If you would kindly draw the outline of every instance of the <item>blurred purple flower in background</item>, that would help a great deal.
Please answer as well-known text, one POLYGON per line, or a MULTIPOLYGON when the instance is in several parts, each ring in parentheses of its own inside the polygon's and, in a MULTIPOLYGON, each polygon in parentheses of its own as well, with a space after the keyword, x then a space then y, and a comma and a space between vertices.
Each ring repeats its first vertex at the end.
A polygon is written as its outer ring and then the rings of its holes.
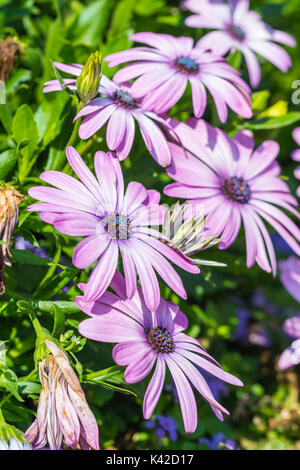
POLYGON ((198 28, 216 29, 217 31, 210 32, 199 41, 199 45, 205 49, 210 49, 217 54, 224 55, 229 51, 240 50, 246 61, 249 73, 251 85, 255 87, 259 84, 261 77, 261 72, 256 53, 272 63, 283 72, 287 72, 291 65, 291 61, 290 57, 285 50, 276 43, 280 43, 294 48, 297 42, 288 34, 282 31, 276 30, 262 21, 260 15, 256 12, 249 10, 249 0, 230 0, 227 2, 215 2, 192 0, 187 0, 185 6, 197 14, 186 18, 186 25, 198 28))
POLYGON ((198 42, 194 48, 194 40, 189 37, 176 37, 169 35, 144 32, 132 35, 131 40, 144 43, 152 47, 138 47, 110 55, 105 58, 110 67, 129 62, 136 61, 131 65, 127 66, 118 71, 114 77, 115 82, 123 82, 138 77, 132 86, 131 91, 136 98, 144 98, 142 102, 144 107, 151 109, 158 113, 166 112, 179 101, 189 82, 192 88, 193 109, 195 117, 201 117, 206 109, 207 99, 206 87, 212 96, 218 111, 219 117, 223 123, 227 120, 227 106, 240 115, 249 119, 252 115, 251 107, 250 90, 246 82, 242 80, 239 73, 234 69, 221 57, 206 50, 198 42))
POLYGON ((282 370, 284 370, 300 363, 300 314, 285 320, 283 327, 284 332, 291 337, 295 339, 288 348, 284 350, 279 359, 278 363, 278 367, 282 370))
POLYGON ((161 438, 162 437, 168 436, 169 437, 171 441, 175 442, 176 441, 178 437, 177 430, 177 425, 175 421, 172 417, 168 416, 160 415, 156 415, 153 420, 149 420, 145 422, 145 427, 148 429, 155 429, 155 433, 157 437, 161 438))
POLYGON ((45 250, 41 247, 36 247, 22 237, 18 235, 15 239, 14 248, 18 250, 26 250, 30 251, 37 256, 41 257, 42 258, 49 258, 45 250))
POLYGON ((238 308, 237 313, 239 322, 237 327, 234 333, 234 339, 246 345, 250 344, 262 347, 267 347, 271 345, 271 339, 264 325, 258 322, 252 321, 252 317, 250 312, 243 308, 238 308))
MULTIPOLYGON (((300 127, 296 127, 298 128, 295 128, 292 134, 294 139, 296 143, 300 146, 300 127)), ((299 162, 300 162, 300 148, 292 152, 291 157, 294 161, 299 162)), ((300 166, 298 166, 295 171, 294 174, 297 179, 300 180, 300 166)), ((300 197, 300 185, 297 189, 297 196, 300 197)))
POLYGON ((288 292, 300 303, 300 258, 293 257, 289 257, 288 259, 279 262, 280 273, 280 277, 281 281, 288 292))
POLYGON ((236 444, 232 439, 228 439, 223 433, 218 433, 210 439, 206 438, 200 438, 198 442, 200 445, 205 444, 209 447, 210 450, 239 450, 236 444))

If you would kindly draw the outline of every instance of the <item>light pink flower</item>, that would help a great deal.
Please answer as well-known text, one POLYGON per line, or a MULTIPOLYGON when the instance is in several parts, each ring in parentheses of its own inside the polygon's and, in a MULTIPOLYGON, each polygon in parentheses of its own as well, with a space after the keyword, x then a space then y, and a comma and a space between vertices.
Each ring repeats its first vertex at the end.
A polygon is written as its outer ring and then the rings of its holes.
POLYGON ((170 196, 188 199, 197 203, 202 203, 204 211, 207 215, 206 224, 212 234, 220 235, 222 240, 219 246, 222 250, 228 248, 235 240, 240 231, 242 220, 244 225, 247 249, 247 266, 251 267, 256 262, 267 272, 276 272, 276 257, 271 239, 262 218, 275 229, 296 254, 300 254, 300 229, 280 208, 288 210, 299 219, 299 212, 293 207, 298 205, 285 182, 279 178, 280 166, 275 160, 279 152, 279 145, 274 140, 265 141, 255 151, 252 133, 246 130, 237 132, 234 139, 230 139, 225 132, 211 126, 202 120, 190 120, 188 125, 174 121, 173 125, 184 146, 189 152, 184 152, 182 148, 174 144, 169 144, 172 151, 172 165, 167 169, 167 173, 178 182, 165 187, 165 193, 170 196))
POLYGON ((132 147, 135 134, 135 120, 138 125, 146 146, 149 152, 158 164, 165 167, 169 165, 171 161, 171 156, 164 133, 170 132, 163 118, 150 111, 150 107, 147 107, 141 102, 129 83, 119 85, 115 82, 104 76, 101 79, 100 91, 103 97, 97 98, 89 102, 77 115, 75 119, 86 116, 79 128, 79 137, 85 140, 89 138, 99 130, 107 123, 106 138, 108 148, 116 153, 121 160, 125 159, 128 155, 132 147))
POLYGON ((280 261, 279 265, 280 271, 280 277, 281 281, 288 292, 300 303, 300 258, 292 257, 292 256, 285 260, 280 261))
POLYGON ((194 48, 194 39, 187 37, 174 37, 169 35, 150 33, 144 33, 132 34, 131 39, 135 41, 145 43, 151 47, 138 47, 109 55, 106 59, 111 67, 124 63, 134 61, 134 63, 119 70, 114 77, 114 81, 121 82, 138 77, 130 89, 136 98, 143 98, 143 107, 152 109, 158 113, 167 111, 180 100, 188 84, 191 83, 194 113, 196 117, 201 117, 206 109, 207 101, 206 87, 213 98, 221 121, 226 122, 228 112, 227 106, 243 117, 248 118, 252 116, 250 95, 250 90, 248 86, 241 78, 238 72, 234 69, 220 56, 210 52, 198 42, 194 48))
MULTIPOLYGON (((296 143, 300 146, 300 127, 296 127, 298 128, 295 128, 292 134, 294 139, 296 143)), ((300 162, 300 148, 292 152, 291 156, 294 161, 299 162, 300 162)), ((300 164, 296 169, 294 173, 295 177, 299 180, 300 180, 300 164)), ((300 185, 297 189, 296 194, 297 192, 298 197, 300 197, 300 185)))
POLYGON ((283 328, 286 334, 295 339, 288 348, 284 350, 280 357, 278 362, 278 366, 281 370, 285 370, 300 363, 300 315, 296 315, 286 320, 284 324, 283 328))
POLYGON ((249 0, 232 0, 216 3, 207 1, 204 5, 196 0, 190 0, 186 2, 186 7, 190 9, 197 14, 187 18, 186 23, 189 27, 216 29, 216 31, 209 33, 199 41, 199 46, 206 49, 210 49, 217 54, 224 55, 231 50, 240 50, 245 58, 249 72, 251 85, 255 87, 259 84, 261 75, 260 66, 255 54, 257 53, 272 63, 283 72, 287 72, 291 65, 291 59, 284 49, 279 46, 275 43, 280 43, 289 46, 294 47, 296 44, 295 40, 288 34, 282 31, 276 30, 262 21, 260 15, 256 12, 249 10, 249 0))
POLYGON ((120 252, 124 268, 128 297, 134 296, 137 286, 137 272, 139 277, 148 308, 155 311, 160 301, 160 292, 155 270, 180 297, 187 298, 181 279, 169 261, 192 273, 199 273, 199 268, 191 264, 190 260, 182 254, 179 249, 175 251, 168 244, 170 240, 152 226, 163 225, 165 210, 159 203, 160 195, 157 191, 147 190, 142 184, 130 181, 124 195, 124 184, 122 171, 118 160, 112 153, 96 152, 94 162, 97 179, 85 164, 76 150, 72 147, 67 147, 67 159, 80 181, 64 173, 53 171, 42 172, 41 179, 55 187, 53 188, 43 186, 30 188, 29 195, 44 202, 30 206, 28 210, 40 212, 40 217, 46 222, 53 225, 59 231, 68 235, 85 237, 76 247, 73 256, 73 264, 83 270, 97 261, 88 281, 85 293, 88 301, 96 300, 106 291, 115 273, 120 252))
MULTIPOLYGON (((197 409, 195 399, 191 385, 207 400, 218 418, 223 421, 222 413, 229 414, 215 399, 208 385, 201 372, 205 371, 224 381, 235 385, 242 386, 242 382, 232 375, 224 371, 221 367, 204 349, 197 340, 182 333, 188 326, 187 317, 181 312, 176 304, 161 299, 155 312, 150 312, 144 301, 139 288, 132 299, 128 299, 126 295, 125 283, 120 273, 116 271, 112 286, 117 295, 107 292, 95 302, 87 302, 84 297, 77 297, 76 301, 79 307, 92 318, 83 321, 78 327, 81 334, 96 341, 118 343, 113 350, 113 356, 116 363, 126 367, 124 379, 129 383, 136 383, 147 377, 155 366, 153 374, 144 396, 143 411, 145 419, 149 419, 153 413, 159 400, 164 384, 167 367, 173 378, 179 399, 186 433, 191 433, 195 431, 197 424, 197 409)), ((81 288, 85 291, 85 285, 81 284, 81 288)))
MULTIPOLYGON (((77 77, 79 77, 84 66, 80 64, 65 64, 57 62, 53 62, 53 65, 59 70, 69 74, 76 78, 64 78, 63 81, 69 90, 73 91, 77 90, 76 83, 77 77)), ((44 83, 44 87, 43 92, 46 93, 58 91, 62 91, 63 89, 58 79, 54 79, 44 83)))
POLYGON ((97 422, 89 407, 79 381, 71 366, 67 357, 63 351, 55 344, 47 338, 44 342, 49 350, 49 360, 43 359, 39 365, 39 369, 40 379, 42 386, 37 413, 37 418, 26 432, 25 435, 28 441, 37 449, 49 446, 51 450, 57 450, 62 448, 63 444, 69 448, 76 449, 79 447, 84 450, 99 450, 99 439, 97 422))

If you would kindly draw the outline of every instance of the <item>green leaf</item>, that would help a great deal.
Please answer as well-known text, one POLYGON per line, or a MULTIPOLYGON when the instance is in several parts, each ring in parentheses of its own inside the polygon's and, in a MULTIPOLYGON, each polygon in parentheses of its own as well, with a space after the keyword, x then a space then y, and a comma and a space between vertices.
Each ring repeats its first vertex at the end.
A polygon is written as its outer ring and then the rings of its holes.
POLYGON ((52 336, 59 338, 60 334, 62 334, 64 330, 65 324, 65 316, 63 310, 62 310, 55 304, 53 304, 52 309, 53 307, 54 315, 54 327, 52 332, 52 336))
POLYGON ((10 76, 6 84, 6 91, 7 95, 11 94, 12 93, 18 89, 22 84, 28 83, 32 80, 32 75, 31 71, 24 69, 18 69, 17 71, 10 76))
POLYGON ((15 141, 19 144, 25 140, 29 140, 29 144, 21 149, 20 152, 22 157, 19 162, 19 177, 21 182, 23 182, 25 178, 29 173, 36 159, 33 156, 39 137, 37 128, 31 108, 27 104, 23 104, 18 110, 15 115, 13 119, 12 125, 13 137, 15 141))
MULTIPOLYGON (((15 149, 11 149, 4 152, 0 154, 0 180, 5 179, 7 175, 9 175, 14 168, 17 162, 18 157, 18 153, 15 149)), ((0 107, 1 109, 1 104, 0 107)))
POLYGON ((20 391, 20 393, 28 395, 33 394, 38 394, 39 396, 41 389, 41 385, 38 383, 22 381, 19 381, 18 383, 18 387, 20 391))
POLYGON ((12 131, 12 115, 8 104, 7 103, 5 104, 1 104, 0 107, 0 120, 2 123, 8 135, 10 135, 12 131))
POLYGON ((257 119, 252 121, 248 121, 238 126, 239 129, 244 128, 256 130, 262 130, 275 129, 288 126, 293 124, 300 120, 300 112, 288 112, 286 115, 278 117, 273 117, 257 119))
POLYGON ((92 3, 83 9, 82 10, 79 15, 77 21, 70 32, 77 43, 85 44, 90 47, 96 47, 100 42, 102 34, 108 22, 111 5, 112 4, 111 0, 97 0, 92 3), (97 19, 95 22, 95 18, 97 19))
POLYGON ((69 314, 76 313, 81 311, 75 302, 67 301, 35 301, 36 303, 36 308, 41 311, 44 312, 52 313, 53 315, 53 305, 55 305, 65 314, 69 314))
POLYGON ((20 250, 12 249, 11 251, 13 255, 13 259, 12 260, 13 262, 17 262, 21 264, 40 265, 46 266, 49 265, 49 260, 44 258, 42 258, 27 250, 20 250))

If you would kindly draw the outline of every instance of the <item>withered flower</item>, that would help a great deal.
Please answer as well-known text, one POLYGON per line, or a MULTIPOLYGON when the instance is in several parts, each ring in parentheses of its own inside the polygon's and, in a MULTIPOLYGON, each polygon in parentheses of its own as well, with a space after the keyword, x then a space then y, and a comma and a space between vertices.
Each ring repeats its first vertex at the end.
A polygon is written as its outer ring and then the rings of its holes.
POLYGON ((0 44, 0 80, 4 81, 9 77, 10 73, 14 66, 15 61, 15 57, 20 53, 20 44, 12 39, 9 38, 5 40, 0 44))
POLYGON ((34 448, 39 448, 48 447, 52 450, 62 449, 63 446, 74 449, 92 450, 99 450, 99 439, 97 422, 92 412, 89 407, 79 381, 65 353, 55 344, 50 339, 45 339, 44 342, 49 350, 48 360, 44 359, 39 363, 39 373, 42 386, 37 413, 37 418, 25 433, 27 440, 31 443, 34 448))
POLYGON ((0 295, 4 294, 5 290, 4 277, 4 264, 11 266, 8 256, 12 257, 10 250, 10 240, 18 220, 18 206, 24 198, 22 194, 12 187, 0 187, 0 242, 1 240, 0 249, 0 295))

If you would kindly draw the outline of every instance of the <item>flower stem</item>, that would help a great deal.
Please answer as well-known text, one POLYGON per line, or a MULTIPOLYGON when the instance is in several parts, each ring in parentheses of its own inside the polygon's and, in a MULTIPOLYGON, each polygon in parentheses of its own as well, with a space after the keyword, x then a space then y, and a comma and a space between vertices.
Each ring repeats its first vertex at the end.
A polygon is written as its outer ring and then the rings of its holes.
POLYGON ((0 426, 2 424, 6 424, 6 423, 3 416, 1 409, 0 407, 0 426))

